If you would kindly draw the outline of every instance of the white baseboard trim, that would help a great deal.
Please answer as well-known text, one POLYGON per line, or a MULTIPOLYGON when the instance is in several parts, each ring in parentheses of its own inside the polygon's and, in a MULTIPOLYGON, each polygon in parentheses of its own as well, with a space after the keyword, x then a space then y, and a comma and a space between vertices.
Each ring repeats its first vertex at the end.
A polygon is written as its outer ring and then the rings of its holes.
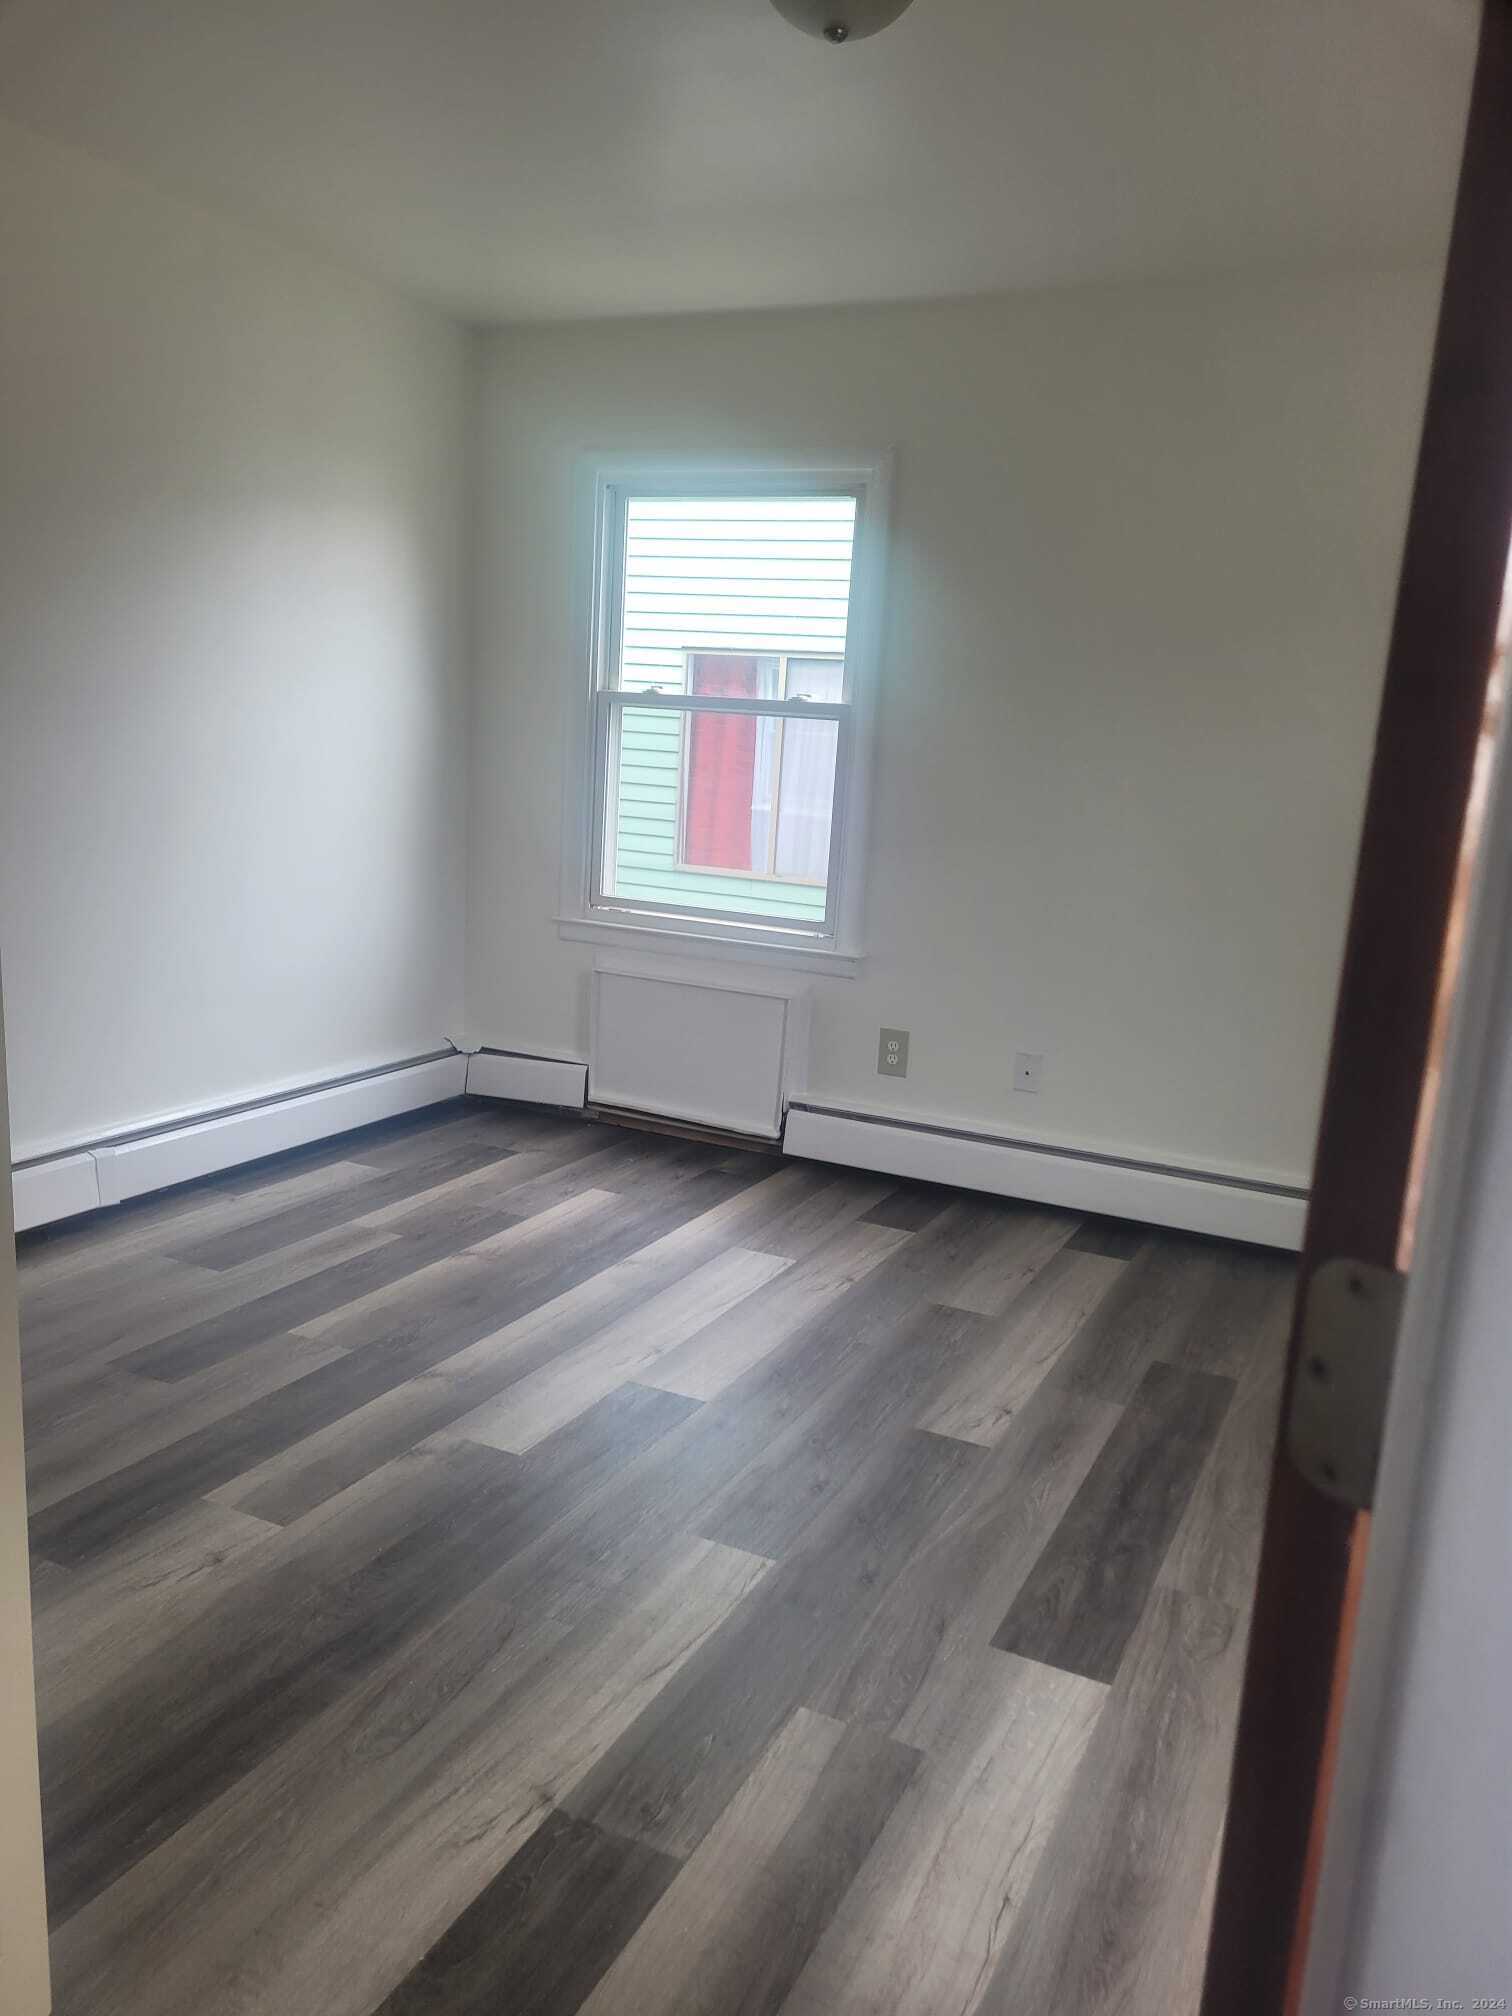
POLYGON ((783 1146, 787 1154, 1063 1207, 1290 1250, 1300 1250, 1307 1202, 1305 1193, 1280 1186, 1247 1185, 1223 1178, 1108 1157, 1090 1156, 1014 1141, 795 1105, 789 1108, 783 1146))
POLYGON ((60 1156, 14 1170, 12 1184, 15 1231, 19 1232, 98 1208, 100 1201, 97 1171, 93 1156, 87 1152, 60 1156))
POLYGON ((459 1053, 391 1068, 209 1116, 202 1120, 90 1145, 85 1149, 28 1163, 12 1173, 17 1231, 111 1204, 460 1096, 466 1087, 467 1059, 459 1053))
POLYGON ((587 1064, 492 1050, 481 1050, 469 1056, 466 1085, 469 1095, 579 1109, 586 1103, 587 1064))

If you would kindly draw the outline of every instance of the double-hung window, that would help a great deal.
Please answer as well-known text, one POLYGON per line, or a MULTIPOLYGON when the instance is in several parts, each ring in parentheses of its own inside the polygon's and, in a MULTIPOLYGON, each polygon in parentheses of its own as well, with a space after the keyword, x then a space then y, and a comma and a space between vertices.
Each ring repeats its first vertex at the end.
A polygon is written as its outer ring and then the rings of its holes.
POLYGON ((864 804, 865 719, 880 512, 876 470, 715 478, 698 474, 600 478, 595 494, 597 563, 592 707, 585 752, 590 788, 578 900, 567 894, 574 920, 853 959, 857 947, 864 804))

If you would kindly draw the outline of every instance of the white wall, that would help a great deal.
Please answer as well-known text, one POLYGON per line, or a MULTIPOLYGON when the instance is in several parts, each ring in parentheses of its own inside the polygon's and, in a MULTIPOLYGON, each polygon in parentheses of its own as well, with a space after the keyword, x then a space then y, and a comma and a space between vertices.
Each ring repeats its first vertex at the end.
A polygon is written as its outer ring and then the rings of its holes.
POLYGON ((574 680, 572 472, 582 454, 840 458, 895 446, 897 473, 864 976, 817 980, 810 1097, 1297 1182, 1308 1167, 1439 282, 1426 271, 1085 290, 943 305, 502 330, 487 348, 479 677, 474 699, 467 958, 467 1021, 475 1038, 516 1049, 585 1055, 590 949, 556 936, 563 712, 574 680), (881 1024, 913 1031, 907 1083, 874 1075, 881 1024), (1046 1053, 1045 1090, 1029 1097, 1010 1088, 1016 1048, 1046 1053))
POLYGON ((0 128, 0 932, 6 964, 13 1139, 17 1157, 175 1109, 201 1106, 434 1048, 460 1020, 465 638, 461 572, 468 339, 444 320, 4 124, 0 128))

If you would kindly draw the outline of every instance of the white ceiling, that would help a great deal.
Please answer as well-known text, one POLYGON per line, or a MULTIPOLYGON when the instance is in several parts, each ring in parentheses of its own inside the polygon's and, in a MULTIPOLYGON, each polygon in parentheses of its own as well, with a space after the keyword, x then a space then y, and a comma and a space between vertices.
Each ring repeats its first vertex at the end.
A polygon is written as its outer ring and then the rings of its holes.
POLYGON ((0 113, 318 248, 472 317, 517 318, 926 297, 1125 275, 1435 254, 1440 251, 1462 128, 1477 11, 1473 0, 921 0, 881 37, 836 49, 800 35, 755 0, 0 0, 0 113))

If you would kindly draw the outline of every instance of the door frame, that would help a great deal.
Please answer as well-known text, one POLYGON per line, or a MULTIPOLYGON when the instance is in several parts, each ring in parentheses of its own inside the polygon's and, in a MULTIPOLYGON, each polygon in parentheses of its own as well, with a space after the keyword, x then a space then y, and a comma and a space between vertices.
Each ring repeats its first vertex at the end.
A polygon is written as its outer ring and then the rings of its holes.
POLYGON ((6 2016, 45 2016, 51 2005, 39 1781, 15 1252, 10 1177, 10 1146, 5 1065, 3 994, 0 990, 0 1243, 0 1976, 8 1993, 6 2016))
MULTIPOLYGON (((1512 533, 1512 0, 1483 0, 1479 46, 1348 931, 1299 1278, 1298 1309, 1315 1268, 1334 1257, 1398 1266, 1444 955, 1512 533)), ((1282 1433, 1274 1458, 1202 2004, 1203 2016, 1271 2016, 1298 2005, 1368 1518, 1316 1491, 1293 1466, 1282 1433)), ((1285 1421, 1300 1348, 1294 1318, 1280 1418, 1285 1421)))
POLYGON ((1502 710, 1460 970, 1397 1350, 1354 1638, 1354 1652, 1343 1700, 1327 1827, 1305 1961, 1302 2007, 1331 2013, 1341 2002, 1361 1875, 1378 1818, 1374 1809, 1391 1712, 1400 1692, 1399 1658, 1410 1631, 1422 1557, 1415 1536, 1431 1466, 1448 1461, 1445 1384, 1461 1341, 1456 1335, 1457 1303, 1475 1284, 1474 1216, 1484 1180, 1483 1159, 1498 1118, 1491 1106, 1499 1066, 1512 1042, 1506 979, 1512 942, 1512 719, 1502 710))

